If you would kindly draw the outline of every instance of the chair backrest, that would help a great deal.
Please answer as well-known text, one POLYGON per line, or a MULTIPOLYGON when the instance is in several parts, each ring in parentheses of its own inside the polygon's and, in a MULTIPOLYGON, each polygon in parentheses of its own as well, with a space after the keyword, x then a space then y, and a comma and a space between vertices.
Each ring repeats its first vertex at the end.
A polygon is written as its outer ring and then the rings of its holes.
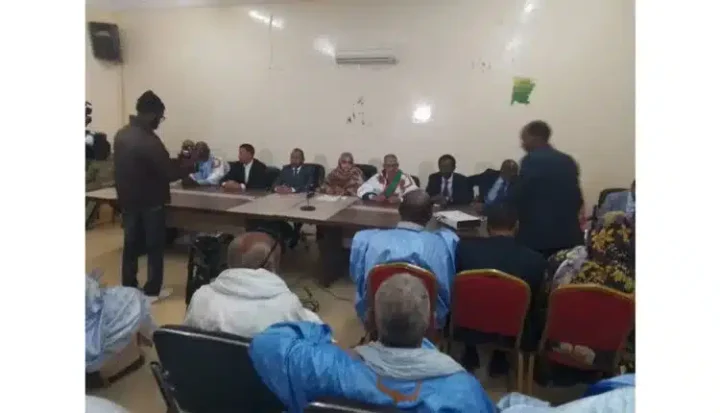
POLYGON ((266 171, 266 180, 265 184, 267 189, 270 189, 275 181, 278 177, 280 173, 280 169, 276 167, 272 166, 267 166, 266 171))
POLYGON ((421 187, 421 183, 419 177, 415 175, 411 175, 411 176, 414 181, 416 185, 416 186, 421 187))
POLYGON ((324 412, 331 413, 390 413, 401 412, 397 408, 384 406, 383 407, 375 406, 348 400, 330 399, 324 398, 311 403, 304 409, 304 413, 320 413, 324 412))
POLYGON ((598 207, 602 206, 606 198, 609 194, 617 192, 625 191, 628 189, 626 188, 606 188, 601 191, 599 195, 598 202, 598 207))
POLYGON ((369 273, 367 282, 368 288, 368 296, 367 309, 368 307, 367 319, 372 329, 375 330, 374 315, 374 298, 377 291, 382 283, 393 275, 403 273, 408 273, 420 279, 426 287, 430 301, 430 317, 428 329, 428 334, 432 334, 435 330, 434 325, 435 311, 438 292, 437 281, 434 274, 427 270, 418 266, 407 263, 389 263, 374 266, 369 273))
POLYGON ((326 171, 325 173, 325 168, 323 165, 315 163, 306 163, 303 165, 313 168, 313 183, 317 189, 323 184, 325 177, 326 171))
POLYGON ((480 269, 460 272, 455 278, 452 290, 451 330, 465 329, 491 335, 515 338, 515 346, 519 347, 531 297, 531 291, 529 285, 519 278, 494 269, 480 269))
POLYGON ((550 294, 546 324, 540 344, 540 351, 546 354, 548 358, 559 363, 579 368, 611 371, 616 367, 634 324, 635 305, 633 296, 606 287, 593 284, 571 284, 558 287, 550 294), (588 348, 595 356, 592 360, 581 357, 588 354, 588 348), (580 346, 582 351, 574 348, 580 346))
POLYGON ((173 396, 182 410, 190 413, 217 412, 278 412, 283 410, 283 405, 263 383, 255 371, 248 353, 249 339, 225 333, 205 332, 201 330, 185 326, 164 326, 154 333, 153 339, 161 365, 173 396))
POLYGON ((362 172, 365 180, 367 181, 369 179, 377 173, 377 167, 374 166, 369 164, 355 164, 362 172))

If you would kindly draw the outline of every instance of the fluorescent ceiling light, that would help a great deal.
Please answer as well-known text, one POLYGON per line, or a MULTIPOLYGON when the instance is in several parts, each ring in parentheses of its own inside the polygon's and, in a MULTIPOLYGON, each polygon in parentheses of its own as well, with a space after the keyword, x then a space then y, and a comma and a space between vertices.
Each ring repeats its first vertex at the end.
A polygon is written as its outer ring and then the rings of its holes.
POLYGON ((262 23, 273 27, 279 29, 284 29, 284 21, 275 17, 271 15, 269 16, 260 12, 256 10, 251 10, 248 14, 251 18, 257 21, 262 23))
POLYGON ((425 104, 418 104, 413 112, 412 121, 417 124, 426 123, 430 121, 432 117, 432 106, 425 104))

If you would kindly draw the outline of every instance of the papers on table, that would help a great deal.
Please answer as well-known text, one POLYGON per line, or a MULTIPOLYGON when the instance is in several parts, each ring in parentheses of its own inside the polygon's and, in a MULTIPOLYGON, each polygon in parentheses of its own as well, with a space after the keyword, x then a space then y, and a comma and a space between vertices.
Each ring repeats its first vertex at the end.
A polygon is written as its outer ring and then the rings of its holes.
POLYGON ((482 223, 481 218, 458 210, 447 210, 445 211, 440 211, 435 213, 434 216, 438 221, 446 225, 455 229, 479 226, 482 223))
POLYGON ((345 200, 349 197, 343 196, 339 196, 323 194, 319 194, 321 195, 316 195, 313 199, 324 202, 336 202, 340 200, 345 200))

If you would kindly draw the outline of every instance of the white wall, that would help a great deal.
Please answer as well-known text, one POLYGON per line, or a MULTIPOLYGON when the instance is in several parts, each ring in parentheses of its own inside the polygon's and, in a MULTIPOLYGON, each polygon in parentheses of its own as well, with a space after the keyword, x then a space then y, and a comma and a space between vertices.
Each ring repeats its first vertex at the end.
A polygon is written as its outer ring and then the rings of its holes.
MULTIPOLYGON (((92 53, 91 43, 87 31, 87 22, 94 21, 110 23, 116 23, 116 15, 110 12, 87 8, 86 13, 86 33, 85 37, 86 47, 86 100, 93 104, 93 121, 89 127, 93 130, 107 133, 110 140, 124 122, 122 111, 123 100, 122 95, 122 66, 97 60, 92 53)), ((78 107, 78 115, 82 108, 78 107)))
POLYGON ((172 151, 183 139, 207 140, 217 153, 234 160, 239 143, 252 142, 265 162, 277 165, 285 163, 293 146, 305 149, 307 160, 333 166, 340 151, 353 151, 357 161, 377 163, 384 153, 397 152, 402 168, 425 179, 436 167, 437 156, 446 152, 456 155, 460 171, 470 175, 499 164, 505 158, 521 158, 518 132, 527 121, 544 118, 554 127, 553 144, 575 156, 581 167, 583 186, 588 199, 595 199, 602 187, 626 185, 634 178, 634 2, 627 0, 582 1, 574 0, 431 0, 374 2, 370 4, 320 1, 221 8, 188 8, 125 11, 118 14, 126 60, 124 75, 125 110, 132 113, 137 95, 152 88, 167 104, 167 119, 159 132, 172 151), (337 67, 332 59, 316 50, 325 39, 337 49, 392 48, 400 63, 392 67, 337 67), (509 105, 513 75, 536 77, 537 85, 529 106, 509 105), (412 123, 413 108, 422 102, 433 105, 433 120, 424 124, 412 123), (272 29, 248 16, 250 9, 282 19, 283 29, 272 29), (365 126, 345 123, 359 97, 364 97, 365 126))

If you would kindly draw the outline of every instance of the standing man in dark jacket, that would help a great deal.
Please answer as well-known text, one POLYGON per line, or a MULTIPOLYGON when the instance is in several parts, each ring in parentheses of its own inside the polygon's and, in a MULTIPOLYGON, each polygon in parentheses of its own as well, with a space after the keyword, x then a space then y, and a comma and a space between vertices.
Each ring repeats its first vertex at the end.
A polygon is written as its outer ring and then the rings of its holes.
POLYGON ((519 177, 511 195, 517 207, 519 220, 518 240, 529 247, 543 254, 546 258, 558 251, 582 244, 583 240, 579 217, 583 202, 579 181, 579 169, 574 159, 570 156, 553 148, 549 143, 551 129, 548 124, 542 121, 532 121, 521 130, 522 148, 528 153, 521 161, 519 177))
POLYGON ((164 144, 154 132, 164 119, 165 106, 158 96, 151 91, 146 91, 138 100, 136 106, 137 116, 131 116, 129 124, 120 129, 115 136, 114 145, 115 182, 119 206, 123 219, 124 239, 122 261, 122 285, 130 287, 137 287, 138 260, 144 246, 147 252, 148 277, 143 289, 151 301, 167 297, 172 291, 168 289, 161 289, 163 280, 165 235, 165 206, 170 200, 170 182, 180 179, 192 171, 194 159, 190 159, 187 165, 180 165, 179 160, 172 160, 164 144))

